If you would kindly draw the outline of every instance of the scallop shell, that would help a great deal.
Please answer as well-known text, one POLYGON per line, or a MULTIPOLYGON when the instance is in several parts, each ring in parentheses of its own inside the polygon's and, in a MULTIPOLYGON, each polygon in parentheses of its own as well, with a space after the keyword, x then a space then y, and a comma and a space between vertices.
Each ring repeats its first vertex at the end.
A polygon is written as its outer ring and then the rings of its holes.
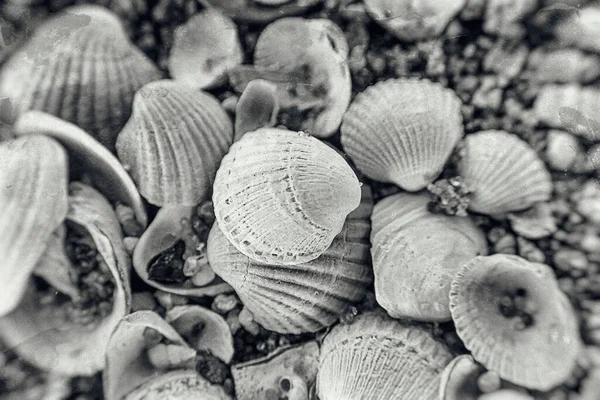
POLYGON ((42 136, 29 136, 0 143, 0 224, 2 231, 0 238, 0 253, 2 257, 0 264, 0 317, 15 309, 24 294, 30 274, 43 253, 52 233, 63 221, 67 213, 67 199, 68 161, 64 150, 55 140, 42 136))
POLYGON ((146 83, 160 78, 160 72, 144 54, 131 43, 117 16, 106 8, 93 5, 81 5, 68 8, 58 15, 43 23, 34 33, 29 42, 9 59, 0 72, 0 97, 10 97, 17 116, 28 110, 42 110, 74 123, 93 136, 112 151, 116 136, 128 118, 134 92, 146 83))
POLYGON ((515 135, 502 131, 489 130, 469 135, 465 138, 465 153, 458 166, 460 175, 464 178, 466 186, 473 190, 469 207, 472 211, 485 214, 498 214, 526 209, 535 203, 545 201, 550 198, 552 190, 551 177, 544 164, 533 148, 515 135))
POLYGON ((271 127, 275 125, 278 112, 279 112, 279 101, 276 95, 277 87, 268 81, 261 79, 256 79, 248 83, 236 105, 235 116, 235 132, 234 141, 239 140, 244 133, 253 131, 263 127, 271 127))
POLYGON ((452 278, 463 265, 478 255, 487 254, 487 242, 484 235, 470 219, 429 213, 426 207, 431 198, 426 194, 415 194, 401 193, 383 199, 375 206, 372 216, 371 251, 375 280, 375 295, 378 303, 394 318, 406 318, 428 321, 443 321, 451 319, 448 295, 452 278))
POLYGON ((360 171, 373 180, 394 183, 409 191, 417 191, 425 187, 437 177, 463 134, 461 109, 461 102, 452 91, 428 80, 402 79, 394 79, 377 83, 358 95, 345 114, 341 129, 342 134, 341 138, 342 146, 360 171))
POLYGON ((317 139, 306 134, 279 129, 264 128, 245 135, 231 147, 229 153, 224 157, 217 173, 213 190, 213 197, 216 219, 224 235, 239 251, 257 261, 274 264, 289 265, 303 263, 319 257, 330 245, 337 234, 341 231, 347 215, 359 205, 361 193, 358 179, 346 161, 334 150, 317 139))
POLYGON ((447 365, 442 374, 439 393, 438 400, 478 400, 481 393, 477 383, 477 379, 485 370, 482 366, 476 363, 472 356, 468 355, 460 355, 447 365))
POLYGON ((256 1, 250 0, 200 0, 198 1, 206 7, 213 6, 221 10, 227 15, 237 21, 252 23, 266 23, 282 17, 301 14, 313 7, 322 2, 322 0, 290 0, 286 1, 280 0, 260 0, 256 1), (265 6, 266 1, 270 1, 271 6, 265 6))
POLYGON ((476 258, 464 266, 453 281, 450 296, 450 308, 457 332, 467 348, 471 350, 473 357, 488 369, 497 372, 501 378, 531 389, 546 391, 567 380, 571 375, 579 352, 582 347, 576 315, 566 296, 562 293, 550 268, 543 264, 533 263, 514 255, 497 254, 492 256, 476 258))
POLYGON ((443 344, 438 342, 422 327, 394 320, 377 313, 366 313, 361 315, 350 325, 338 325, 325 337, 321 350, 319 371, 317 377, 317 392, 321 400, 359 400, 391 399, 416 400, 435 399, 438 393, 441 373, 452 357, 449 351, 443 344))
POLYGON ((133 392, 126 396, 123 400, 196 400, 200 399, 213 400, 233 400, 220 385, 212 384, 194 371, 189 370, 187 371, 175 371, 160 376, 152 380, 133 392))
POLYGON ((442 2, 438 1, 390 0, 365 0, 365 7, 370 16, 379 24, 391 33, 401 40, 410 42, 429 39, 439 36, 450 22, 465 6, 466 0, 451 0, 442 2))
POLYGON ((192 17, 183 25, 176 29, 174 41, 168 61, 169 71, 174 80, 180 80, 190 87, 195 87, 205 89, 215 87, 225 83, 227 79, 227 70, 243 62, 243 52, 238 36, 237 26, 231 19, 216 9, 208 8, 192 17))
POLYGON ((210 191, 218 165, 233 141, 233 126, 227 114, 218 101, 210 94, 189 88, 185 83, 169 80, 162 80, 147 84, 137 93, 134 100, 132 116, 119 135, 116 144, 118 155, 123 164, 128 166, 134 180, 138 185, 140 193, 151 203, 160 206, 167 204, 197 205, 210 191))

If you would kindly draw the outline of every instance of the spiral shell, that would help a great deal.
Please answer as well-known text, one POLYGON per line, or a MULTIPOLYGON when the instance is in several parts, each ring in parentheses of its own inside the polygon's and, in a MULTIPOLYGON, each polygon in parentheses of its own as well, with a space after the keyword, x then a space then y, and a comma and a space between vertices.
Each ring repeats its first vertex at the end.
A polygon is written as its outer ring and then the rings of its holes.
POLYGON ((457 143, 463 135, 462 118, 460 110, 461 102, 452 91, 432 81, 409 79, 394 79, 377 83, 358 95, 349 108, 344 117, 341 129, 342 134, 341 138, 342 146, 360 171, 373 180, 394 183, 409 191, 417 191, 425 187, 438 176, 457 143))
POLYGON ((213 6, 218 8, 230 17, 237 21, 252 23, 266 23, 282 17, 296 15, 304 13, 308 9, 322 2, 324 0, 260 0, 256 1, 250 0, 199 0, 199 2, 206 6, 213 6))
POLYGON ((162 80, 146 84, 135 96, 132 116, 118 136, 116 145, 118 155, 123 164, 127 165, 142 194, 150 203, 161 206, 167 204, 196 205, 205 198, 211 187, 219 164, 233 140, 233 127, 229 118, 216 99, 210 94, 189 88, 185 83, 169 80, 162 80))
POLYGON ((321 400, 359 400, 391 399, 416 400, 435 399, 438 393, 441 373, 452 357, 449 351, 443 344, 436 341, 424 328, 391 319, 377 313, 361 314, 351 325, 338 325, 325 337, 321 350, 319 371, 317 377, 317 392, 321 400))
POLYGON ((488 369, 497 372, 500 377, 527 388, 545 391, 567 380, 571 374, 582 345, 575 313, 566 296, 562 293, 550 268, 543 264, 531 263, 524 259, 513 255, 498 254, 487 257, 477 257, 463 267, 453 280, 450 295, 450 308, 457 332, 467 348, 471 350, 473 357, 488 369))
POLYGON ((452 360, 446 367, 442 373, 438 400, 478 400, 480 393, 477 383, 477 379, 485 370, 482 366, 476 363, 472 356, 468 355, 460 355, 452 360))
POLYGON ((116 136, 129 116, 134 92, 146 83, 160 78, 160 72, 144 54, 131 43, 117 16, 107 9, 93 5, 81 5, 68 8, 39 27, 25 46, 9 59, 0 72, 0 97, 11 98, 15 113, 19 115, 27 110, 38 110, 47 112, 74 123, 93 136, 110 150, 114 150, 114 143, 116 136))
POLYGON ((502 131, 489 130, 469 135, 465 138, 465 153, 458 166, 460 175, 464 178, 465 183, 473 192, 469 206, 470 210, 486 214, 498 214, 525 209, 536 203, 545 201, 550 198, 552 190, 551 177, 544 164, 533 148, 515 135, 502 131))
POLYGON ((257 261, 281 265, 297 264, 315 259, 325 251, 342 228, 347 215, 359 205, 361 193, 359 181, 347 162, 333 149, 315 138, 300 132, 265 128, 244 135, 241 140, 233 144, 218 170, 213 189, 213 199, 216 218, 222 232, 239 251, 257 261))

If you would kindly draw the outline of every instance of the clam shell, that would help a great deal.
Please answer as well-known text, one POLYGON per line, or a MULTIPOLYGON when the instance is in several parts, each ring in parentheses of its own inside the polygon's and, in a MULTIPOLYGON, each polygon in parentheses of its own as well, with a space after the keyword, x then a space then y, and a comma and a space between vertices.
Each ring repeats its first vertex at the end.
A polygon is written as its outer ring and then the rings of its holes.
POLYGON ((118 136, 116 144, 118 155, 123 164, 128 166, 141 194, 151 203, 160 206, 167 204, 197 205, 210 191, 218 165, 233 141, 233 126, 228 116, 213 95, 192 89, 184 83, 170 80, 162 80, 147 84, 137 93, 134 100, 132 116, 118 136))
POLYGON ((28 110, 44 111, 76 124, 113 151, 116 136, 128 118, 134 93, 146 83, 160 78, 160 72, 144 54, 131 43, 117 16, 106 8, 93 5, 81 5, 68 8, 43 24, 36 30, 29 42, 9 59, 0 72, 0 97, 10 97, 13 103, 14 111, 18 115, 28 110))
POLYGON ((490 370, 497 372, 501 378, 531 389, 546 391, 568 379, 576 362, 577 355, 582 347, 576 315, 566 296, 562 293, 550 268, 544 264, 532 263, 518 256, 497 254, 492 256, 475 258, 461 269, 453 281, 450 296, 450 308, 457 332, 467 348, 472 352, 474 358, 490 370))
POLYGON ((373 180, 394 183, 409 191, 417 191, 425 187, 438 176, 457 143, 463 135, 461 109, 461 102, 452 91, 428 80, 402 79, 394 79, 377 83, 358 95, 345 114, 341 129, 342 134, 341 138, 342 146, 360 171, 373 180))
POLYGON ((236 141, 240 139, 244 133, 253 131, 263 127, 271 127, 275 125, 278 112, 279 112, 279 101, 276 95, 277 87, 270 82, 262 79, 256 79, 248 83, 236 105, 235 116, 235 133, 234 140, 236 141))
POLYGON ((439 36, 450 22, 462 9, 465 6, 466 0, 432 1, 394 0, 365 0, 365 7, 370 16, 380 25, 401 40, 410 42, 428 39, 439 36))
POLYGON ((244 135, 241 140, 233 144, 218 170, 213 189, 213 199, 216 219, 224 235, 239 251, 257 261, 274 264, 289 265, 310 261, 320 256, 330 245, 336 235, 341 231, 347 215, 359 205, 361 192, 358 179, 346 161, 334 150, 317 139, 306 134, 279 129, 264 128, 244 135))
POLYGON ((2 231, 0 238, 0 272, 2 276, 0 283, 0 316, 5 315, 16 308, 24 294, 30 274, 43 253, 52 233, 63 221, 67 213, 67 157, 63 148, 55 140, 42 136, 29 136, 0 143, 0 224, 2 231))
POLYGON ((208 400, 233 400, 220 385, 212 384, 197 373, 196 371, 189 370, 187 371, 175 371, 160 376, 148 382, 125 397, 124 400, 195 400, 199 399, 208 400))
POLYGON ((415 194, 401 193, 383 199, 374 208, 372 216, 371 251, 375 281, 375 294, 377 302, 394 318, 406 318, 428 321, 443 321, 451 319, 448 295, 452 278, 463 265, 478 255, 487 254, 487 242, 484 235, 470 219, 429 213, 426 208, 430 197, 426 194, 415 194))
POLYGON ((438 393, 441 373, 452 357, 449 351, 443 344, 436 341, 424 328, 393 320, 378 313, 361 314, 351 325, 337 325, 325 338, 321 349, 319 370, 317 377, 317 392, 321 400, 338 400, 359 399, 363 400, 388 399, 418 400, 435 399, 438 393))
POLYGON ((515 135, 502 131, 489 130, 469 135, 465 139, 465 154, 458 164, 459 172, 464 179, 466 186, 472 189, 471 199, 469 209, 476 212, 486 214, 498 214, 526 209, 535 203, 545 201, 550 198, 552 190, 551 177, 544 164, 533 148, 515 135))
POLYGON ((216 9, 208 8, 192 17, 183 25, 176 29, 174 41, 168 61, 169 71, 174 80, 180 80, 190 87, 195 87, 204 89, 219 86, 227 81, 227 70, 243 62, 243 52, 238 36, 237 26, 231 19, 216 9))
POLYGON ((460 355, 452 360, 446 367, 442 373, 438 400, 478 400, 481 393, 478 387, 477 379, 485 370, 482 366, 476 363, 472 356, 468 355, 460 355))
POLYGON ((252 23, 267 23, 276 19, 288 16, 302 14, 312 7, 322 2, 322 0, 290 0, 275 7, 275 4, 267 7, 259 2, 264 0, 255 1, 251 0, 200 0, 198 1, 206 7, 213 6, 221 10, 227 15, 237 21, 252 23))

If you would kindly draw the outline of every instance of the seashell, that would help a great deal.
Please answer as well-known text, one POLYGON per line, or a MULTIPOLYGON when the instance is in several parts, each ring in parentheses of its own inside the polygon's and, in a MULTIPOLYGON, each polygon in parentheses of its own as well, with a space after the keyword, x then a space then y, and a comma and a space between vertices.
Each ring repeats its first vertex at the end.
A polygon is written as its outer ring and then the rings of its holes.
POLYGON ((248 83, 259 78, 273 82, 277 87, 277 96, 283 113, 303 113, 302 123, 292 127, 293 120, 279 120, 291 130, 301 130, 320 138, 329 137, 337 131, 343 116, 350 102, 351 92, 351 79, 347 61, 348 55, 348 45, 341 29, 332 21, 324 19, 283 18, 267 26, 260 36, 256 45, 254 55, 254 65, 235 68, 230 72, 230 81, 237 91, 242 92, 248 83))
POLYGON ((426 194, 400 193, 383 199, 375 206, 372 214, 371 251, 375 281, 375 294, 377 302, 386 310, 391 317, 428 321, 443 321, 451 319, 448 295, 452 278, 463 265, 478 255, 487 254, 487 242, 484 235, 469 218, 461 217, 453 217, 428 212, 426 207, 431 198, 426 194))
POLYGON ((586 54, 579 50, 575 49, 561 49, 550 51, 536 49, 529 54, 527 65, 527 69, 524 75, 537 82, 584 83, 592 82, 600 77, 600 66, 597 61, 597 56, 586 54))
POLYGON ((135 95, 132 116, 118 136, 116 145, 118 155, 123 164, 127 165, 142 194, 150 203, 160 206, 168 204, 196 205, 205 198, 211 187, 219 164, 233 140, 233 126, 228 116, 219 103, 212 95, 193 89, 183 83, 170 80, 162 80, 147 84, 135 95))
POLYGON ((596 53, 600 53, 600 28, 597 26, 600 21, 600 7, 596 4, 591 4, 581 8, 577 7, 571 8, 568 13, 564 13, 560 23, 555 27, 553 32, 557 42, 564 47, 574 47, 596 53))
POLYGON ((234 365, 231 370, 238 400, 247 400, 277 398, 281 398, 285 396, 290 400, 308 399, 307 387, 311 387, 315 383, 319 362, 319 347, 315 341, 311 341, 295 346, 282 347, 264 357, 243 363, 234 365))
POLYGON ((166 250, 172 247, 182 239, 186 244, 187 249, 197 246, 197 239, 195 238, 191 222, 196 207, 176 205, 167 205, 159 210, 152 223, 144 232, 135 248, 133 255, 133 266, 136 272, 145 283, 166 292, 179 295, 196 297, 209 296, 215 296, 221 293, 232 291, 232 288, 221 279, 217 277, 211 282, 200 287, 194 285, 191 279, 186 280, 182 283, 172 283, 160 282, 150 279, 149 268, 153 260, 166 250))
POLYGON ((220 385, 212 384, 194 371, 189 370, 187 371, 175 371, 160 376, 148 382, 125 397, 124 400, 194 400, 198 399, 223 400, 233 400, 220 385))
POLYGON ((256 79, 248 83, 236 105, 235 114, 235 132, 234 141, 239 140, 244 133, 253 131, 263 127, 271 127, 275 125, 279 108, 279 101, 276 95, 277 87, 270 82, 262 79, 256 79))
POLYGON ((313 260, 321 255, 330 245, 337 234, 341 231, 347 215, 360 204, 360 185, 356 176, 344 159, 334 150, 317 139, 303 133, 271 128, 263 128, 245 135, 231 147, 229 153, 224 157, 218 170, 213 189, 213 199, 216 219, 224 235, 239 251, 257 261, 281 265, 293 265, 313 260))
POLYGON ((33 109, 44 111, 74 123, 90 134, 110 150, 114 150, 115 137, 128 119, 134 93, 146 83, 160 78, 160 72, 144 54, 131 43, 118 17, 108 9, 93 5, 82 5, 67 8, 61 13, 43 23, 34 33, 29 42, 12 56, 3 67, 0 76, 0 97, 11 98, 16 116, 33 109))
POLYGON ((82 174, 86 174, 86 179, 90 180, 94 188, 98 189, 108 198, 114 201, 120 201, 128 205, 133 209, 138 223, 145 229, 147 222, 147 216, 144 204, 134 183, 117 158, 96 140, 77 126, 46 113, 35 111, 27 111, 20 116, 14 127, 14 131, 17 136, 34 135, 43 134, 59 141, 66 149, 69 155, 71 180, 79 178, 82 174))
POLYGON ((438 36, 442 33, 453 18, 464 8, 466 0, 452 0, 444 2, 432 1, 390 0, 365 0, 365 6, 367 11, 373 20, 402 41, 412 42, 434 38, 438 36))
MULTIPOLYGON (((77 182, 70 184, 69 210, 67 216, 67 228, 87 232, 106 268, 114 285, 111 302, 111 308, 106 315, 94 315, 91 321, 81 322, 68 316, 68 303, 59 302, 48 304, 40 304, 39 298, 35 293, 38 289, 32 282, 17 309, 0 320, 0 338, 23 358, 38 368, 51 371, 56 374, 70 376, 79 375, 90 376, 103 369, 105 362, 104 356, 109 337, 119 320, 129 311, 131 299, 129 284, 129 275, 130 261, 122 243, 121 229, 112 207, 104 197, 92 188, 77 182)), ((56 257, 41 257, 40 264, 51 262, 52 266, 39 268, 46 271, 72 267, 63 263, 55 264, 56 257)), ((94 281, 105 287, 109 282, 94 281)), ((65 243, 50 242, 64 247, 65 243)), ((101 266, 97 266, 94 271, 99 271, 101 266)))
POLYGON ((243 51, 239 40, 237 27, 231 19, 215 8, 208 8, 195 15, 184 24, 176 29, 174 40, 168 61, 169 71, 172 77, 176 80, 184 82, 186 86, 204 89, 216 87, 225 83, 227 79, 227 70, 242 63, 243 59, 243 51))
POLYGON ((219 9, 227 15, 237 21, 251 23, 267 23, 282 17, 302 14, 311 8, 322 2, 322 0, 231 0, 199 0, 200 3, 206 7, 214 6, 219 9))
POLYGON ((546 391, 569 379, 576 363, 577 355, 582 347, 576 315, 566 296, 562 293, 550 268, 543 264, 529 262, 517 256, 496 254, 492 256, 475 258, 461 269, 453 281, 450 296, 450 308, 457 332, 467 348, 471 350, 474 358, 488 369, 497 372, 501 378, 531 389, 546 391))
POLYGON ((0 238, 0 253, 2 257, 0 264, 0 317, 15 309, 24 295, 29 277, 36 264, 44 252, 45 246, 54 231, 63 221, 67 213, 67 157, 63 148, 55 141, 49 138, 37 135, 0 142, 0 224, 2 231, 0 238))
POLYGON ((472 356, 468 355, 460 355, 452 360, 446 367, 442 373, 438 400, 477 400, 481 393, 477 384, 477 379, 485 370, 483 367, 475 362, 472 356))
POLYGON ((459 173, 463 178, 467 187, 472 189, 471 199, 469 209, 476 212, 486 214, 498 214, 526 209, 535 203, 549 200, 552 190, 551 177, 544 164, 533 148, 515 135, 502 131, 488 130, 469 135, 465 139, 465 153, 458 165, 459 173))
POLYGON ((358 95, 345 114, 341 129, 341 140, 344 150, 354 162, 357 168, 368 177, 377 181, 394 183, 408 191, 417 191, 425 187, 437 177, 463 134, 461 109, 461 102, 452 91, 428 80, 394 79, 377 83, 358 95))
POLYGON ((321 400, 373 399, 435 399, 438 392, 441 374, 447 364, 453 359, 446 346, 435 340, 430 333, 420 326, 394 320, 378 313, 370 312, 358 316, 352 325, 337 325, 325 338, 321 349, 319 370, 317 377, 317 392, 321 400))

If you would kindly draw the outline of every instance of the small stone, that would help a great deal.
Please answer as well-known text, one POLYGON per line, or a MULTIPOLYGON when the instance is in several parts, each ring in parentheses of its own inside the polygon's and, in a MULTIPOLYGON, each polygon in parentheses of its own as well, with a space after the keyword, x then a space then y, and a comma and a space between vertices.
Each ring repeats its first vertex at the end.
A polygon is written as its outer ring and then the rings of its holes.
POLYGON ((481 84, 474 94, 471 103, 479 108, 485 109, 498 110, 502 103, 503 91, 498 87, 496 77, 492 76, 486 76, 481 79, 481 84))
POLYGON ((526 70, 522 76, 539 82, 576 83, 587 83, 595 80, 600 77, 600 65, 596 56, 586 54, 576 49, 561 49, 550 51, 539 48, 530 53, 526 70))
POLYGON ((483 66, 486 71, 495 73, 511 80, 520 74, 529 53, 527 46, 519 42, 504 40, 497 40, 491 50, 485 55, 483 66))
POLYGON ((134 212, 132 208, 121 203, 117 203, 115 208, 115 212, 120 223, 122 227, 123 231, 126 236, 131 236, 138 237, 142 234, 143 230, 140 224, 136 220, 134 212))
POLYGON ((259 334, 260 330, 260 326, 255 322, 253 317, 250 311, 249 312, 245 306, 239 314, 239 322, 243 328, 251 334, 255 336, 259 334))
POLYGON ((582 154, 583 150, 581 145, 576 137, 570 133, 558 130, 552 130, 548 132, 546 153, 545 153, 547 161, 551 168, 561 171, 568 171, 578 158, 582 154))
POLYGON ((545 256, 543 252, 532 242, 528 240, 521 237, 517 237, 518 254, 522 257, 526 259, 531 262, 540 263, 545 263, 545 256))
POLYGON ((195 359, 196 355, 196 351, 189 347, 176 344, 157 344, 157 345, 148 349, 147 352, 148 359, 155 368, 162 369, 172 369, 184 366, 191 361, 195 359))
POLYGON ((220 294, 215 297, 211 306, 212 310, 220 314, 226 314, 233 309, 239 304, 238 300, 235 295, 230 294, 228 295, 224 294, 220 294))
POLYGON ((523 21, 528 15, 534 12, 537 6, 537 1, 533 0, 488 0, 485 12, 485 21, 483 27, 484 32, 505 38, 514 39, 520 39, 524 37, 526 33, 526 29, 523 21))
POLYGON ((200 287, 205 286, 212 282, 216 277, 216 275, 208 263, 204 263, 200 265, 200 270, 196 274, 191 277, 191 281, 194 286, 200 287))
POLYGON ((366 12, 364 4, 360 3, 353 3, 341 8, 340 13, 341 17, 348 21, 354 21, 367 22, 371 19, 366 12))
POLYGON ((131 308, 133 312, 144 310, 154 310, 157 308, 158 304, 156 300, 153 295, 149 292, 136 292, 132 294, 131 308))
POLYGON ((165 309, 169 310, 174 307, 180 305, 185 305, 188 303, 188 299, 185 297, 170 293, 165 292, 158 289, 155 293, 155 297, 158 301, 165 309))
POLYGON ((126 250, 131 257, 139 240, 139 237, 128 236, 123 238, 123 243, 125 247, 126 250))
POLYGON ((556 267, 563 271, 572 273, 579 275, 587 269, 588 265, 588 261, 586 255, 582 252, 577 250, 565 249, 561 249, 554 254, 553 258, 553 262, 556 267))
POLYGON ((460 15, 460 18, 465 21, 477 20, 482 19, 485 6, 486 0, 468 0, 460 15))
POLYGON ((234 335, 238 332, 238 330, 242 327, 239 321, 239 316, 240 310, 238 309, 234 309, 227 313, 226 320, 226 321, 233 336, 234 335))
POLYGON ((231 115, 235 114, 236 107, 239 100, 239 97, 235 95, 232 95, 227 97, 221 102, 221 106, 231 115))
POLYGON ((224 383, 229 373, 229 369, 223 361, 216 357, 206 352, 199 352, 197 359, 195 368, 197 372, 205 378, 211 383, 220 385, 224 383))
POLYGON ((490 371, 486 371, 478 377, 477 382, 478 387, 480 391, 484 393, 488 393, 496 391, 500 389, 501 385, 501 380, 497 373, 490 371))
POLYGON ((576 211, 592 223, 600 226, 600 183, 594 180, 588 180, 583 186, 581 190, 575 195, 576 203, 576 211))
POLYGON ((207 263, 207 258, 205 254, 201 255, 197 255, 191 256, 185 259, 183 267, 183 274, 187 277, 191 277, 201 271, 202 265, 207 263))
POLYGON ((597 53, 600 52, 600 7, 596 4, 580 8, 573 7, 564 11, 563 16, 553 32, 556 39, 563 47, 575 47, 597 53))
POLYGON ((554 217, 552 215, 552 211, 548 203, 537 203, 529 209, 521 212, 513 213, 509 213, 507 216, 513 230, 519 235, 529 239, 540 239, 548 236, 557 231, 557 228, 554 217))
POLYGON ((514 235, 510 234, 507 234, 501 238, 494 246, 494 250, 496 253, 509 254, 517 254, 516 247, 516 239, 514 235))
POLYGON ((593 229, 588 229, 585 234, 580 244, 580 248, 585 251, 589 253, 600 253, 600 231, 593 229))
POLYGON ((600 392, 600 368, 596 368, 591 371, 588 374, 583 380, 580 387, 579 394, 575 399, 578 400, 597 400, 600 392))

